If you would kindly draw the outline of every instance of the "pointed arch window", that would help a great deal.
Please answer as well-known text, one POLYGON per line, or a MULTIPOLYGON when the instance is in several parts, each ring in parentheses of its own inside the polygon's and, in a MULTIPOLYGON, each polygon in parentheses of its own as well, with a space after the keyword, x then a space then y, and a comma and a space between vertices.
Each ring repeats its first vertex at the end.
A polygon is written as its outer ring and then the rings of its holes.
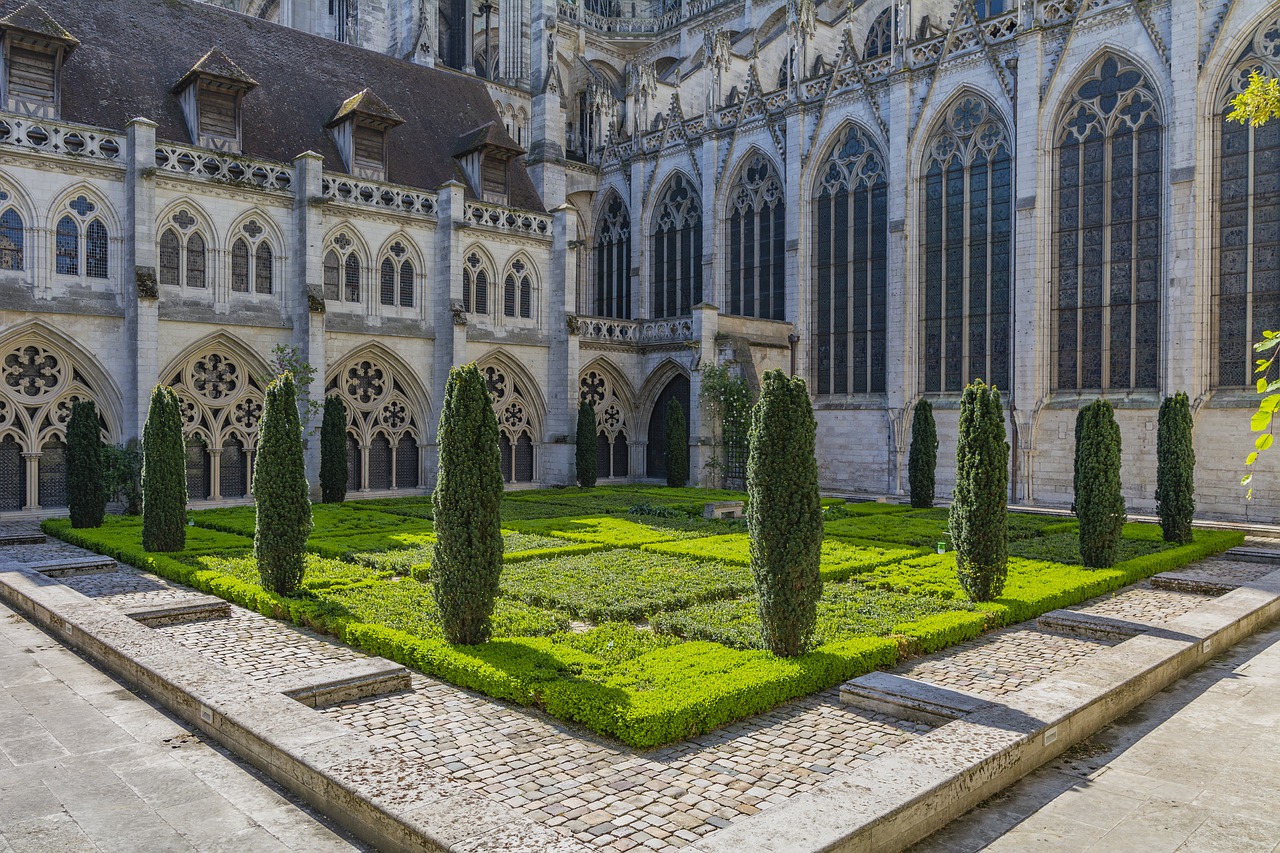
POLYGON ((653 239, 652 317, 659 318, 690 315, 693 306, 702 302, 702 212, 697 188, 681 174, 677 173, 669 181, 657 209, 653 239))
POLYGON ((888 228, 887 211, 887 184, 883 157, 874 142, 858 127, 850 127, 839 135, 821 171, 813 202, 815 279, 812 356, 816 393, 840 395, 885 392, 886 383, 887 265, 888 228))
POLYGON ((612 193, 597 227, 595 251, 595 286, 593 312, 596 316, 626 319, 631 318, 631 224, 628 212, 620 196, 616 193, 612 193))
POLYGON ((740 173, 736 184, 730 192, 728 280, 725 306, 728 314, 779 320, 785 319, 785 194, 775 166, 762 154, 754 154, 740 173))
POLYGON ((522 259, 518 258, 511 262, 504 280, 503 303, 503 312, 505 317, 517 317, 517 311, 520 318, 532 318, 532 278, 528 267, 522 259))
POLYGON ((55 269, 58 274, 73 276, 83 275, 90 278, 106 279, 109 275, 110 248, 108 231, 101 218, 95 215, 97 204, 81 194, 67 205, 68 211, 59 219, 55 229, 55 269))
POLYGON ((478 253, 473 251, 465 259, 463 269, 463 309, 467 312, 486 316, 489 312, 489 290, 490 274, 484 262, 478 253))
POLYGON ((412 308, 415 303, 416 276, 412 260, 406 259, 400 263, 399 294, 400 307, 412 308))
MULTIPOLYGON (((9 207, 0 214, 0 271, 20 271, 24 269, 24 225, 22 217, 15 208, 9 207)), ((0 190, 0 202, 8 200, 9 194, 0 190)))
POLYGON ((199 288, 206 288, 206 245, 203 236, 193 228, 197 222, 187 211, 182 210, 171 217, 171 224, 162 231, 159 243, 159 283, 164 286, 199 288))
POLYGON ((1280 17, 1264 22, 1238 58, 1221 101, 1219 155, 1215 160, 1218 172, 1218 221, 1216 294, 1217 326, 1216 385, 1224 387, 1250 386, 1254 380, 1252 343, 1261 340, 1263 331, 1280 328, 1280 127, 1280 122, 1272 121, 1257 127, 1226 120, 1232 98, 1244 89, 1253 70, 1272 78, 1280 76, 1280 17))
POLYGON ((536 467, 534 438, 535 428, 530 409, 525 397, 526 390, 519 381, 509 377, 503 368, 491 366, 484 369, 483 373, 499 426, 499 442, 503 477, 506 482, 534 482, 536 467))
POLYGON ((415 274, 412 261, 406 257, 408 251, 402 242, 396 241, 390 246, 388 255, 383 258, 379 271, 380 304, 387 306, 414 307, 415 274))
POLYGON ((922 388, 927 392, 959 392, 976 377, 1007 390, 1010 382, 1010 333, 1012 169, 1008 134, 987 103, 976 97, 964 97, 951 109, 929 143, 923 181, 923 211, 922 388))
POLYGON ((873 20, 866 39, 863 54, 863 59, 870 59, 891 53, 894 40, 894 18, 895 4, 884 10, 873 20))
POLYGON ((345 230, 339 232, 331 239, 323 260, 323 282, 325 299, 337 301, 341 300, 350 303, 358 303, 362 301, 362 265, 357 250, 355 240, 345 230))
POLYGON ((269 295, 274 291, 274 251, 263 227, 256 219, 251 219, 242 225, 232 245, 231 260, 231 291, 241 293, 255 293, 269 295))
POLYGON ((1076 88, 1057 135, 1056 289, 1054 310, 1056 333, 1056 386, 1063 390, 1157 388, 1160 334, 1163 130, 1155 96, 1140 70, 1111 55, 1098 60, 1076 88))
POLYGON ((380 268, 380 301, 382 305, 394 305, 396 293, 396 268, 390 257, 383 259, 380 268))

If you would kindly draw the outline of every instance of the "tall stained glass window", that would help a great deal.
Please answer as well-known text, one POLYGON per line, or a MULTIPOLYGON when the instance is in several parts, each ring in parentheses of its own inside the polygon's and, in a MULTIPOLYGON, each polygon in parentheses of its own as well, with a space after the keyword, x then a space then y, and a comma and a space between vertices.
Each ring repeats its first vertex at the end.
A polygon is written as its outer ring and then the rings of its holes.
POLYGON ((685 316, 691 314, 692 306, 702 301, 702 212, 697 188, 682 174, 676 173, 668 181, 658 206, 653 237, 652 316, 658 318, 685 316))
POLYGON ((780 320, 785 319, 785 195, 775 167, 764 155, 752 154, 729 195, 728 230, 729 248, 727 294, 722 306, 729 314, 780 320))
POLYGON ((813 311, 812 360, 816 393, 822 396, 884 392, 886 380, 887 200, 887 184, 883 157, 874 142, 859 128, 852 126, 840 133, 820 171, 813 204, 815 273, 813 311))
POLYGON ((1280 122, 1274 120, 1257 127, 1226 120, 1232 98, 1247 86, 1249 75, 1256 70, 1269 77, 1280 76, 1280 19, 1272 19, 1261 26, 1240 56, 1219 106, 1222 110, 1218 163, 1219 227, 1217 270, 1217 385, 1228 387, 1249 386, 1254 379, 1252 343, 1262 339, 1262 331, 1280 329, 1280 122))
POLYGON ((595 252, 595 284, 593 302, 593 312, 596 316, 626 319, 631 318, 631 224, 627 209, 621 197, 612 191, 604 207, 604 212, 597 226, 595 252))
POLYGON ((930 142, 923 177, 923 213, 922 388, 927 392, 959 392, 976 377, 1007 391, 1010 379, 1011 200, 1012 191, 1010 145, 1003 125, 986 102, 970 95, 951 107, 930 142))
POLYGON ((1162 168, 1162 124, 1155 96, 1141 71, 1110 54, 1096 62, 1077 84, 1057 137, 1056 294, 1056 387, 1067 390, 1156 388, 1158 383, 1160 335, 1162 168))

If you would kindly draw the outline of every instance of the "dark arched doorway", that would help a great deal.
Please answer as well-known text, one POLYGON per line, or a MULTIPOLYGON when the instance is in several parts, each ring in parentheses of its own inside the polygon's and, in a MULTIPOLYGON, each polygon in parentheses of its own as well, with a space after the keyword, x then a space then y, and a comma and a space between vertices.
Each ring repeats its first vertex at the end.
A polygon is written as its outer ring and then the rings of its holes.
POLYGON ((666 430, 666 412, 670 400, 677 400, 685 412, 687 424, 690 416, 690 383, 688 378, 681 375, 672 379, 660 393, 650 414, 648 430, 647 473, 648 477, 666 478, 666 465, 665 454, 667 441, 666 430))

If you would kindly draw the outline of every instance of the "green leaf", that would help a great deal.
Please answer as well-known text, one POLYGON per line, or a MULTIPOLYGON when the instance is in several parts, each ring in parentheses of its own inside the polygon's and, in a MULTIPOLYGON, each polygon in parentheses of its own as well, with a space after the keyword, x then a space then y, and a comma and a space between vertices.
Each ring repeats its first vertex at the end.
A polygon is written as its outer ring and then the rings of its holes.
POLYGON ((1273 413, 1280 410, 1280 394, 1275 394, 1266 397, 1259 403, 1259 413, 1273 413))
POLYGON ((1249 474, 1242 478, 1241 483, 1242 486, 1248 486, 1251 482, 1253 478, 1253 474, 1249 474))
POLYGON ((1268 429, 1272 419, 1272 414, 1268 412, 1260 411, 1252 415, 1250 424, 1252 431, 1259 432, 1268 429))
POLYGON ((1274 441, 1274 435, 1271 433, 1265 433, 1257 438, 1255 442, 1255 446, 1259 452, 1264 451, 1270 448, 1274 441))
POLYGON ((1272 337, 1264 341, 1258 342, 1254 347, 1255 351, 1260 352, 1264 352, 1272 349, 1280 345, 1280 337, 1272 337))
POLYGON ((1263 394, 1266 392, 1268 383, 1266 378, 1259 378, 1256 382, 1256 393, 1263 394))
POLYGON ((1252 466, 1256 461, 1259 455, 1258 451, 1254 451, 1249 454, 1246 459, 1245 466, 1252 466))

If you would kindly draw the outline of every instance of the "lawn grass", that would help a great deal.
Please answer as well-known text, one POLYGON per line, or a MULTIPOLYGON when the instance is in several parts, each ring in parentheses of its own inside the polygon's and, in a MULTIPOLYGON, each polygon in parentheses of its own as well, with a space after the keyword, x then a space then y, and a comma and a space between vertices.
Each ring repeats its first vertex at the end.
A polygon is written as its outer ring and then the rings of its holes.
POLYGON ((429 583, 434 536, 430 498, 418 497, 316 505, 303 588, 289 599, 262 590, 252 555, 253 507, 192 511, 186 550, 167 556, 142 551, 140 519, 112 516, 101 529, 73 530, 65 519, 45 522, 47 532, 273 616, 327 631, 353 645, 497 698, 533 705, 641 748, 700 733, 895 661, 903 654, 930 651, 970 638, 989 627, 1021 621, 1229 548, 1243 540, 1239 533, 1198 531, 1188 547, 1167 546, 1154 525, 1127 525, 1118 566, 1100 571, 1081 567, 1073 521, 1051 516, 1010 514, 1011 558, 1008 584, 998 601, 975 605, 966 598, 955 577, 954 554, 935 554, 936 543, 946 541, 947 510, 917 510, 894 504, 826 502, 821 571, 825 582, 813 651, 795 660, 780 660, 762 650, 744 521, 701 519, 706 501, 744 499, 743 493, 644 486, 513 492, 502 503, 505 566, 494 616, 494 641, 474 648, 445 643, 429 583))

